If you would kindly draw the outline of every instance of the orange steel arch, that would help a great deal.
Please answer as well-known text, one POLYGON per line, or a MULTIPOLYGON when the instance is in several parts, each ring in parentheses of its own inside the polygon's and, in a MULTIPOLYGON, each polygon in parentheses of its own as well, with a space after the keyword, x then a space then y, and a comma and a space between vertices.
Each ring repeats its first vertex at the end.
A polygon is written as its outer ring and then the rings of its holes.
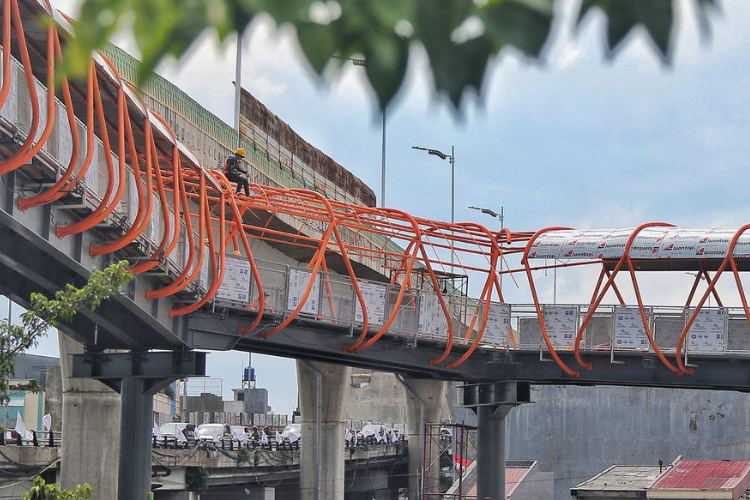
MULTIPOLYGON (((220 172, 206 170, 187 147, 179 142, 167 121, 147 107, 137 90, 121 78, 111 61, 104 54, 92 58, 85 82, 73 82, 61 77, 62 102, 66 108, 67 124, 55 122, 55 62, 64 56, 58 27, 51 23, 46 27, 45 52, 25 37, 18 0, 7 0, 2 7, 2 80, 0 108, 7 103, 11 91, 12 53, 20 54, 33 115, 27 136, 14 153, 0 163, 0 174, 20 169, 45 146, 55 126, 69 126, 73 142, 72 152, 59 178, 51 187, 29 198, 19 198, 18 205, 23 211, 54 203, 75 189, 92 165, 96 128, 105 148, 107 191, 89 214, 71 224, 57 229, 60 237, 90 230, 114 213, 131 178, 136 184, 137 211, 121 234, 90 247, 91 256, 122 255, 124 249, 142 238, 152 218, 157 196, 160 201, 161 234, 144 260, 132 264, 133 273, 143 273, 162 267, 179 246, 184 226, 187 239, 182 248, 183 258, 167 283, 145 293, 149 300, 181 293, 198 279, 207 258, 211 266, 210 282, 194 301, 170 310, 172 316, 186 315, 205 307, 216 295, 226 272, 226 253, 229 246, 248 261, 260 307, 237 334, 257 334, 261 339, 280 332, 298 318, 322 271, 332 324, 338 325, 329 276, 337 271, 349 279, 354 299, 362 310, 363 322, 355 340, 342 348, 353 355, 371 347, 390 332, 404 304, 416 306, 416 291, 434 291, 447 327, 444 350, 429 363, 455 369, 483 347, 493 296, 504 302, 505 298, 498 278, 503 274, 525 273, 546 350, 569 377, 581 376, 561 359, 547 332, 533 274, 537 270, 590 265, 601 266, 588 309, 575 335, 574 360, 587 371, 594 367, 583 359, 581 348, 586 329, 609 289, 613 290, 620 304, 625 303, 614 279, 627 266, 649 343, 663 364, 676 373, 693 375, 681 358, 687 333, 711 293, 721 305, 715 285, 728 267, 732 270, 749 325, 750 313, 733 251, 749 224, 736 231, 725 257, 713 277, 702 267, 689 294, 686 307, 691 304, 702 276, 710 281, 681 332, 676 353, 676 366, 661 352, 650 331, 630 249, 639 233, 649 227, 667 227, 666 223, 646 223, 633 230, 616 264, 599 259, 532 267, 528 257, 533 244, 544 233, 571 228, 551 227, 535 231, 494 231, 474 222, 450 223, 421 218, 397 209, 368 207, 331 199, 311 190, 250 184, 250 196, 235 194, 232 183, 220 172), (266 331, 257 331, 266 310, 263 275, 252 251, 252 241, 298 248, 311 257, 300 263, 311 273, 298 306, 288 312, 284 303, 284 317, 266 331), (354 266, 375 261, 380 282, 388 284, 395 297, 383 325, 374 329, 354 266), (479 274, 478 301, 456 315, 440 288, 438 276, 442 268, 448 276, 479 274), (29 48, 42 59, 46 53, 47 121, 37 141, 41 118, 29 48), (85 100, 86 152, 82 161, 71 89, 85 100), (105 97, 116 93, 117 123, 107 121, 105 97), (108 131, 117 131, 117 169, 113 165, 108 131), (272 220, 290 221, 295 230, 280 228, 272 220), (517 268, 502 265, 507 257, 520 259, 517 268), (249 216, 257 213, 267 214, 268 220, 249 216), (335 255, 338 268, 332 269, 331 255, 335 255), (445 257, 449 252, 457 257, 454 261, 445 257)), ((518 347, 512 324, 508 330, 509 347, 518 347)))

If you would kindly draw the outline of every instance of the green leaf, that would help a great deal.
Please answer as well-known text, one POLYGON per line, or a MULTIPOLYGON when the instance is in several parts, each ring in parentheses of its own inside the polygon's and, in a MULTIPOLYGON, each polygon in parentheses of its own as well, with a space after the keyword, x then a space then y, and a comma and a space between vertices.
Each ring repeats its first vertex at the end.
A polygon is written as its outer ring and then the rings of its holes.
POLYGON ((659 55, 667 63, 671 58, 671 38, 674 16, 672 0, 583 0, 579 17, 579 25, 584 16, 594 7, 600 8, 607 17, 607 49, 610 56, 614 55, 622 46, 630 31, 639 25, 645 28, 659 55))
POLYGON ((336 42, 332 29, 329 25, 322 25, 310 22, 302 22, 297 25, 297 33, 299 44, 307 60, 318 74, 322 73, 326 65, 337 51, 336 42))
POLYGON ((486 35, 492 44, 493 50, 497 51, 508 45, 516 47, 527 56, 537 57, 548 40, 553 17, 553 0, 495 0, 478 10, 478 16, 484 22, 486 35))
POLYGON ((479 93, 483 82, 487 64, 492 51, 492 46, 486 37, 477 37, 461 44, 451 46, 448 50, 442 52, 440 58, 431 60, 434 78, 437 89, 446 93, 456 109, 460 109, 462 97, 467 90, 474 89, 479 93))

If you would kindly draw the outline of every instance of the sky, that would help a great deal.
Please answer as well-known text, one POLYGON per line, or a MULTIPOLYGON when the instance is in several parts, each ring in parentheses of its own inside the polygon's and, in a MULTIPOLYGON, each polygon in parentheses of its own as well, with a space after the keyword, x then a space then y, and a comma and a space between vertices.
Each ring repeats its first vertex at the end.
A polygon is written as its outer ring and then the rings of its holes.
MULTIPOLYGON (((725 0, 712 23, 712 36, 703 38, 689 2, 677 2, 679 19, 673 63, 665 67, 653 53, 641 33, 634 33, 613 61, 604 55, 604 18, 598 13, 588 16, 581 30, 574 33, 570 19, 576 0, 557 2, 561 14, 542 63, 531 63, 509 50, 493 59, 482 98, 469 98, 464 116, 458 119, 444 99, 436 95, 426 70, 428 62, 422 50, 413 51, 405 84, 387 117, 387 204, 427 218, 450 220, 450 170, 447 163, 411 149, 412 144, 456 151, 456 221, 478 221, 491 227, 497 222, 466 207, 472 205, 505 210, 506 226, 519 231, 558 225, 586 228, 632 227, 647 221, 664 221, 687 227, 738 226, 750 220, 748 197, 750 142, 750 32, 746 28, 750 3, 740 0, 725 0)), ((242 85, 309 141, 380 192, 381 142, 380 116, 361 67, 351 66, 332 81, 320 82, 305 64, 292 32, 261 18, 245 34, 242 85)), ((220 46, 212 35, 204 35, 184 60, 163 64, 159 72, 229 124, 233 117, 234 40, 220 46)), ((296 406, 296 378, 293 361, 254 355, 260 385, 269 389, 273 410, 288 413, 296 406)), ((209 355, 208 375, 224 379, 225 394, 238 384, 245 353, 213 353, 209 355)), ((652 301, 676 302, 676 284, 692 280, 688 275, 667 280, 653 275, 645 278, 652 301)), ((582 272, 559 277, 557 293, 572 302, 589 298, 581 283, 592 276, 582 272)), ((540 284, 543 301, 552 297, 551 275, 540 284)), ((75 15, 77 0, 52 2, 75 15)), ((50 338, 37 351, 54 355, 56 342, 50 338)), ((528 302, 527 291, 520 288, 510 298, 528 302)), ((128 48, 132 47, 126 35, 117 40, 128 48)))

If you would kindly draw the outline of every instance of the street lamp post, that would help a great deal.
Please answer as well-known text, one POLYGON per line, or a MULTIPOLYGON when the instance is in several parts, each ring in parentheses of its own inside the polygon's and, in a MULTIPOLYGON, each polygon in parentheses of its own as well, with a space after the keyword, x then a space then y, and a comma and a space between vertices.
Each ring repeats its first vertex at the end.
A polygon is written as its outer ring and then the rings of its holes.
MULTIPOLYGON (((382 111, 382 137, 381 160, 381 189, 380 206, 385 208, 386 198, 386 108, 384 107, 382 111)), ((356 66, 366 67, 367 65, 365 59, 348 59, 356 66)))
MULTIPOLYGON (((491 216, 490 217, 496 218, 500 221, 500 225, 501 233, 504 229, 504 206, 501 206, 500 213, 498 213, 490 209, 482 207, 470 206, 469 205, 469 209, 477 210, 484 214, 491 216)), ((500 282, 500 288, 502 291, 502 287, 503 273, 502 275, 504 259, 502 253, 500 256, 500 274, 499 278, 500 282)))
MULTIPOLYGON (((425 151, 430 155, 436 156, 442 160, 448 159, 451 167, 451 224, 455 223, 455 147, 452 146, 450 155, 444 153, 439 150, 417 146, 412 146, 412 149, 425 151)), ((455 273, 454 264, 454 260, 455 252, 451 244, 451 251, 450 255, 451 265, 451 273, 455 273)), ((454 233, 452 229, 450 233, 454 233)))

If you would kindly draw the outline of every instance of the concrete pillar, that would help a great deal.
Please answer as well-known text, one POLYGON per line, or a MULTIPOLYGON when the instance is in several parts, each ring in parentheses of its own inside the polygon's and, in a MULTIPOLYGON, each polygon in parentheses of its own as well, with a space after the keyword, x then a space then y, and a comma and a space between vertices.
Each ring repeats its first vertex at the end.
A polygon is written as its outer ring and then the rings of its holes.
POLYGON ((120 438, 119 433, 120 411, 120 396, 100 382, 88 379, 71 379, 72 367, 71 355, 83 352, 83 346, 60 331, 59 336, 63 393, 62 414, 62 434, 61 465, 59 481, 63 488, 72 488, 82 483, 90 483, 94 492, 93 498, 97 500, 108 500, 117 498, 120 438))
POLYGON ((118 494, 119 500, 134 500, 145 499, 151 488, 151 473, 152 469, 151 456, 153 417, 153 395, 145 391, 146 380, 139 378, 127 378, 122 380, 121 398, 120 449, 120 464, 118 494))
MULTIPOLYGON (((416 500, 421 498, 422 480, 425 480, 425 491, 439 492, 439 469, 438 457, 427 457, 426 462, 428 466, 423 474, 424 454, 424 428, 426 423, 439 423, 446 396, 446 382, 429 379, 419 379, 403 378, 406 390, 409 451, 408 455, 409 475, 409 500, 416 500)), ((439 446, 439 436, 434 436, 437 440, 439 446)), ((431 450, 435 450, 438 446, 432 446, 431 450)))
POLYGON ((345 480, 345 444, 344 440, 346 412, 350 382, 351 368, 327 363, 298 360, 297 368, 300 406, 302 421, 300 480, 300 500, 344 500, 345 480))
POLYGON ((505 432, 506 422, 505 418, 510 407, 500 406, 478 406, 477 411, 478 422, 477 431, 477 498, 496 500, 505 500, 505 432))

